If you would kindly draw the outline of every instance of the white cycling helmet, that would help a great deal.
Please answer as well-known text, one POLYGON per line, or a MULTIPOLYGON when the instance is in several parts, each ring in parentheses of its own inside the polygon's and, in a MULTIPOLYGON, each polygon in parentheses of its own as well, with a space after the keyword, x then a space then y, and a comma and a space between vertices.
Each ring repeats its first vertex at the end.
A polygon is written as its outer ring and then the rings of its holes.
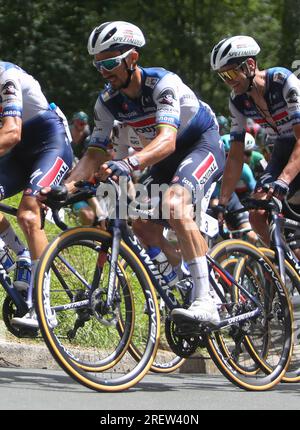
POLYGON ((129 49, 133 47, 139 48, 145 45, 145 39, 141 30, 133 24, 122 21, 105 22, 94 29, 89 37, 88 44, 88 51, 90 55, 95 55, 106 51, 123 50, 127 48, 129 49))
POLYGON ((229 64, 234 63, 241 63, 245 59, 250 57, 254 57, 260 52, 260 48, 256 41, 252 37, 241 35, 223 39, 213 48, 211 55, 211 68, 215 71, 229 64))
POLYGON ((244 145, 244 150, 247 151, 251 151, 255 149, 256 148, 256 144, 255 139, 250 133, 246 132, 245 136, 244 145))

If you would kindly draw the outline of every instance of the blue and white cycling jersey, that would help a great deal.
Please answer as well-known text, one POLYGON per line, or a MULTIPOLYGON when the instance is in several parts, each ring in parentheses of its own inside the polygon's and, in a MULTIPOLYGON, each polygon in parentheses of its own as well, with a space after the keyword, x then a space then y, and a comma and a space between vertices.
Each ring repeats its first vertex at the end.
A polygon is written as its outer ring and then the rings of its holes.
POLYGON ((239 95, 231 94, 229 105, 232 118, 231 132, 231 140, 244 141, 244 136, 247 126, 247 118, 251 118, 258 124, 265 129, 267 135, 273 140, 278 140, 294 138, 293 126, 300 123, 300 82, 294 74, 287 69, 280 67, 266 69, 266 88, 264 96, 271 118, 266 119, 259 111, 251 98, 246 94, 239 95))
POLYGON ((14 116, 21 117, 24 125, 29 120, 45 111, 49 110, 49 105, 41 90, 39 83, 30 75, 16 65, 9 62, 0 62, 0 117, 14 116))
POLYGON ((43 186, 58 185, 72 166, 72 152, 66 119, 62 112, 54 104, 50 107, 48 102, 42 91, 38 82, 18 66, 9 62, 0 61, 0 120, 9 117, 19 117, 22 121, 21 141, 7 151, 0 159, 0 200, 14 195, 22 190, 26 195, 35 196, 43 186))
POLYGON ((115 119, 128 125, 133 129, 142 143, 143 147, 150 143, 156 136, 157 127, 168 126, 177 130, 177 146, 190 147, 207 130, 213 127, 217 130, 217 122, 214 114, 208 105, 199 100, 191 89, 185 85, 177 75, 162 68, 140 68, 142 79, 141 96, 134 101, 119 91, 115 91, 109 86, 101 92, 95 105, 95 127, 92 134, 89 146, 106 149, 110 141, 110 135, 115 119))

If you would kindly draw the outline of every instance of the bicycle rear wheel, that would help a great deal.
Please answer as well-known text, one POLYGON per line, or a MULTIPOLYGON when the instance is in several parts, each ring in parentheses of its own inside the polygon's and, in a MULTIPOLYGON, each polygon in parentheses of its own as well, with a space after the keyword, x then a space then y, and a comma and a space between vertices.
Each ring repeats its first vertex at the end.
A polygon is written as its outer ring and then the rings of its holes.
MULTIPOLYGON (((291 264, 285 259, 285 270, 286 280, 285 284, 293 307, 294 323, 293 327, 294 329, 294 344, 292 357, 287 371, 285 375, 282 380, 282 382, 291 382, 295 383, 300 381, 300 347, 299 340, 300 318, 300 280, 299 276, 297 272, 291 264)), ((275 253, 273 250, 266 248, 260 248, 260 251, 264 253, 276 267, 275 257, 275 253)))
POLYGON ((213 331, 207 338, 207 346, 212 358, 219 369, 226 377, 236 385, 244 389, 259 391, 271 388, 281 380, 287 369, 292 355, 292 314, 287 292, 271 262, 251 244, 238 240, 227 240, 216 246, 210 251, 210 255, 217 261, 221 262, 227 259, 233 258, 237 260, 234 272, 234 276, 247 292, 251 293, 259 301, 260 315, 255 315, 256 306, 241 289, 237 289, 230 278, 217 272, 226 297, 222 312, 222 318, 230 318, 229 325, 218 331, 213 331), (245 312, 253 313, 253 317, 243 321, 238 319, 245 312))
MULTIPOLYGON (((186 359, 175 354, 170 347, 167 340, 165 331, 166 329, 165 325, 167 316, 168 316, 169 312, 161 298, 158 298, 158 301, 160 313, 160 337, 158 347, 157 354, 151 366, 150 371, 157 373, 171 373, 176 371, 186 360, 186 359)), ((128 351, 136 361, 140 360, 142 356, 142 351, 140 351, 139 346, 132 341, 131 341, 128 347, 128 351)), ((182 291, 178 289, 173 289, 172 292, 176 295, 176 299, 180 302, 184 299, 182 291)), ((126 269, 127 264, 124 260, 122 263, 122 268, 126 269)), ((123 331, 123 325, 120 321, 120 327, 123 331)), ((145 312, 145 309, 142 311, 145 312)))
POLYGON ((98 391, 118 391, 129 388, 138 382, 148 371, 155 356, 159 337, 158 306, 152 284, 139 260, 131 250, 121 241, 120 254, 116 270, 117 287, 113 297, 111 309, 105 307, 107 297, 111 250, 111 235, 98 229, 79 227, 62 233, 49 245, 40 261, 36 277, 36 306, 42 334, 50 351, 61 367, 80 383, 98 391), (138 364, 127 351, 131 340, 140 346, 141 358, 138 364), (52 322, 53 310, 56 314, 57 324, 54 328, 52 322), (127 266, 125 271, 120 264, 122 260, 126 260, 127 266), (97 287, 93 292, 92 285, 97 287), (119 328, 122 321, 122 330, 119 328), (142 312, 145 306, 146 312, 142 312))

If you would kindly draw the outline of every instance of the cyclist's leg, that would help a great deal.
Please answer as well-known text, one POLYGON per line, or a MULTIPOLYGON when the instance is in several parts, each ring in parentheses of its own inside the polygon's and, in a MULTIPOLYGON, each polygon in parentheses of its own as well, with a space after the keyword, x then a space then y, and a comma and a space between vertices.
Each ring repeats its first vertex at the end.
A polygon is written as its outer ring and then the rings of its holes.
POLYGON ((180 316, 193 319, 205 321, 217 322, 219 318, 216 307, 209 294, 209 285, 208 270, 206 258, 207 245, 205 240, 200 233, 198 225, 194 219, 200 211, 205 196, 213 183, 218 180, 223 170, 224 164, 224 154, 219 145, 219 137, 217 132, 212 129, 202 135, 202 137, 181 162, 178 167, 171 182, 172 185, 165 194, 163 199, 163 203, 170 215, 168 222, 175 231, 177 235, 184 259, 188 265, 194 284, 194 301, 188 310, 181 309, 177 309, 172 312, 172 315, 180 316), (194 207, 196 207, 196 213, 194 213, 194 207))
POLYGON ((231 197, 228 203, 227 208, 227 213, 225 217, 226 222, 229 228, 235 230, 249 229, 250 231, 246 233, 247 237, 251 243, 257 243, 258 239, 256 233, 251 230, 251 226, 249 222, 249 213, 245 211, 241 213, 233 213, 243 207, 243 206, 238 197, 236 193, 234 192, 231 197))
POLYGON ((167 223, 160 220, 161 216, 160 203, 160 196, 156 194, 157 188, 153 189, 152 186, 154 183, 156 187, 162 187, 169 183, 178 165, 178 161, 174 162, 173 158, 172 156, 169 165, 169 169, 159 167, 161 163, 159 163, 151 168, 148 173, 141 178, 141 184, 144 188, 150 205, 152 207, 158 208, 152 220, 143 218, 136 219, 133 223, 133 230, 145 247, 158 247, 164 252, 170 263, 173 267, 180 265, 181 261, 181 254, 166 238, 163 234, 163 231, 167 224, 167 223))
MULTIPOLYGON (((41 229, 40 206, 37 200, 36 196, 43 187, 59 184, 71 167, 72 163, 72 152, 71 147, 66 138, 65 131, 63 126, 55 113, 49 113, 48 117, 38 121, 33 127, 33 137, 31 141, 29 136, 25 136, 15 154, 18 161, 20 170, 25 164, 27 172, 25 183, 22 184, 24 191, 18 211, 18 222, 26 238, 30 252, 32 263, 32 274, 31 279, 34 280, 34 273, 39 259, 48 243, 45 231, 41 229), (32 142, 32 148, 28 145, 32 142)), ((15 318, 13 322, 16 324, 24 324, 28 326, 34 327, 38 326, 36 319, 28 314, 23 318, 15 318)), ((29 306, 32 306, 31 288, 28 297, 29 306)))
MULTIPOLYGON (((27 174, 25 166, 21 166, 14 157, 15 151, 14 148, 11 152, 0 158, 0 200, 2 200, 13 196, 22 190, 26 175, 27 174)), ((8 219, 0 212, 0 237, 11 250, 17 255, 21 255, 26 248, 24 244, 16 234, 8 219)))
POLYGON ((24 233, 28 243, 31 254, 32 260, 36 260, 40 257, 48 242, 45 232, 41 229, 40 220, 40 206, 36 197, 41 188, 55 184, 59 184, 71 167, 71 153, 69 149, 65 144, 65 138, 62 133, 58 133, 48 141, 48 145, 42 146, 31 165, 30 172, 21 201, 18 212, 18 221, 24 233))

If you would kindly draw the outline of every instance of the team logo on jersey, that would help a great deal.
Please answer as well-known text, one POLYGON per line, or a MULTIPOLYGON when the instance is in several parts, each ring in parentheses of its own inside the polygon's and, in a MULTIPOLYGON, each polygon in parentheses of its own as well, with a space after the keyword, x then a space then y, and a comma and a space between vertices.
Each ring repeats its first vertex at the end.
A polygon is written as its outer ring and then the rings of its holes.
POLYGON ((153 89, 156 85, 159 80, 158 78, 151 77, 147 77, 145 81, 145 86, 147 86, 153 89))
POLYGON ((216 171, 217 171, 218 167, 217 163, 213 154, 211 152, 200 164, 194 171, 192 174, 196 179, 198 181, 199 185, 204 186, 216 171))
POLYGON ((57 157, 55 162, 51 169, 41 178, 37 184, 38 186, 43 187, 59 184, 62 179, 69 169, 67 165, 62 158, 58 157, 57 157))
POLYGON ((276 82, 283 83, 285 80, 287 76, 287 75, 282 72, 275 72, 273 76, 273 81, 276 82))
POLYGON ((143 107, 152 106, 153 104, 152 97, 150 96, 142 96, 141 101, 141 103, 143 107))
POLYGON ((158 100, 160 104, 164 104, 168 105, 173 106, 173 103, 176 99, 176 97, 173 89, 169 88, 167 88, 160 93, 158 97, 158 100))
POLYGON ((10 80, 5 83, 2 88, 3 95, 16 95, 16 84, 12 81, 10 80))
POLYGON ((290 89, 287 94, 287 102, 290 103, 296 103, 300 102, 300 97, 299 90, 296 88, 294 87, 290 89))

